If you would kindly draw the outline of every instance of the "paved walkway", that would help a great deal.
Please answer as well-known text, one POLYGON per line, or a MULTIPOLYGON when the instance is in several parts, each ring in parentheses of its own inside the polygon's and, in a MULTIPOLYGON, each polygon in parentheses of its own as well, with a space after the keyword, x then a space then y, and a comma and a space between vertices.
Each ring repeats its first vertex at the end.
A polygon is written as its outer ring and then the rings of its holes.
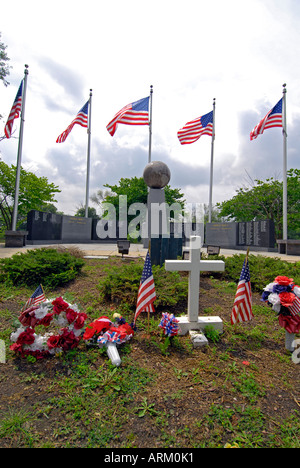
MULTIPOLYGON (((26 247, 18 248, 6 248, 4 244, 0 244, 0 258, 7 258, 18 252, 25 252, 32 249, 47 247, 54 247, 58 246, 69 247, 76 247, 83 251, 85 256, 100 256, 98 257, 107 256, 122 256, 118 252, 117 244, 101 243, 89 243, 87 244, 71 244, 27 245, 26 247)), ((296 256, 281 254, 274 252, 261 252, 263 251, 256 252, 250 250, 250 254, 259 255, 270 257, 276 257, 289 262, 300 262, 300 256, 296 256)), ((129 254, 124 257, 145 257, 148 250, 143 248, 142 244, 131 244, 129 254)), ((246 255, 246 251, 225 249, 221 248, 220 253, 226 257, 236 254, 242 254, 246 255)), ((206 248, 202 248, 203 252, 206 252, 206 248)))

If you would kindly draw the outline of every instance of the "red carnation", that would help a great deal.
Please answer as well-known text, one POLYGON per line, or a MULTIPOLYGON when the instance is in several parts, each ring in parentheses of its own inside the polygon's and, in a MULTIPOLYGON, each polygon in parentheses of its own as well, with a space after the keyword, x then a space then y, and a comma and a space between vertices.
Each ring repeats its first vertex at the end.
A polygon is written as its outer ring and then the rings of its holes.
POLYGON ((17 340, 17 343, 23 345, 31 345, 35 340, 34 335, 34 331, 32 328, 28 327, 24 332, 20 333, 20 334, 17 340))
POLYGON ((58 297, 60 298, 55 299, 52 303, 54 307, 53 308, 53 312, 58 315, 62 312, 68 309, 69 307, 68 303, 65 302, 62 298, 63 297, 58 297))
POLYGON ((48 339, 47 344, 49 348, 49 349, 53 349, 59 347, 60 339, 60 335, 53 335, 48 339))
POLYGON ((87 315, 84 313, 79 313, 75 321, 74 326, 75 329, 78 330, 82 328, 83 328, 86 318, 87 320, 87 315))
POLYGON ((66 311, 66 316, 69 323, 69 324, 73 323, 76 319, 78 314, 72 309, 70 308, 69 307, 66 311))
POLYGON ((280 301, 282 306, 286 307, 290 307, 293 303, 296 298, 296 297, 293 293, 283 292, 279 294, 280 301))
POLYGON ((275 282, 276 282, 281 285, 286 286, 290 285, 292 284, 294 280, 291 278, 289 278, 285 276, 278 276, 275 278, 275 282))

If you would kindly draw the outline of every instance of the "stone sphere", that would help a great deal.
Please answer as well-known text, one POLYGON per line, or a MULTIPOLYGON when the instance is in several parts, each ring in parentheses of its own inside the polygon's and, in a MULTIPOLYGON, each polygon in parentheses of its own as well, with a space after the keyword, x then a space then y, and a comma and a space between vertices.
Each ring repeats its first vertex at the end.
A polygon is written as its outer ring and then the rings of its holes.
POLYGON ((151 162, 145 167, 143 175, 144 180, 147 186, 151 188, 155 188, 160 189, 165 187, 169 183, 171 175, 170 171, 167 165, 159 160, 151 162))

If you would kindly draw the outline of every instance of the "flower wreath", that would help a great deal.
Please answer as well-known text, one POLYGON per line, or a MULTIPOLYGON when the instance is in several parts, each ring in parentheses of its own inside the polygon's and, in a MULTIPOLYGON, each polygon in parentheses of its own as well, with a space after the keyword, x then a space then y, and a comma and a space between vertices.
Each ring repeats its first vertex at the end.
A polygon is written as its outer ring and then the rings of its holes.
POLYGON ((31 355, 38 359, 59 353, 65 352, 78 346, 87 315, 84 313, 79 312, 77 305, 72 305, 64 301, 61 296, 52 301, 47 300, 44 302, 30 307, 20 314, 19 321, 22 326, 12 333, 10 338, 13 343, 10 347, 10 349, 23 357, 31 355), (35 333, 35 328, 40 325, 48 327, 52 324, 62 327, 58 334, 48 333, 41 335, 35 333))
POLYGON ((300 329, 300 287, 294 284, 294 280, 285 276, 277 276, 274 281, 265 287, 262 296, 262 301, 267 302, 278 315, 279 323, 281 327, 285 328, 286 331, 290 333, 299 333, 300 329))

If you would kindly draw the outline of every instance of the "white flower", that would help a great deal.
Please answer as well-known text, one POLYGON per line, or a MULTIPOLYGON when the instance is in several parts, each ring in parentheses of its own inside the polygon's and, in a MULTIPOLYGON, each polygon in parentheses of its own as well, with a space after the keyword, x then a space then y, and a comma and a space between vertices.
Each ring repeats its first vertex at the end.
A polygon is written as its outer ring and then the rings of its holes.
POLYGON ((20 334, 25 331, 25 328, 21 326, 21 327, 16 330, 17 331, 11 334, 10 339, 12 342, 16 342, 18 339, 20 334))
POLYGON ((275 293, 273 293, 268 296, 268 302, 269 302, 273 305, 281 304, 280 301, 279 295, 275 293))
POLYGON ((295 286, 293 290, 293 291, 297 297, 300 297, 300 287, 299 286, 295 286))
POLYGON ((48 313, 49 311, 49 309, 46 304, 42 304, 39 308, 40 309, 35 310, 35 317, 39 320, 43 319, 48 313))
POLYGON ((263 289, 268 292, 272 292, 273 290, 273 286, 277 284, 278 283, 274 282, 269 284, 263 289))

